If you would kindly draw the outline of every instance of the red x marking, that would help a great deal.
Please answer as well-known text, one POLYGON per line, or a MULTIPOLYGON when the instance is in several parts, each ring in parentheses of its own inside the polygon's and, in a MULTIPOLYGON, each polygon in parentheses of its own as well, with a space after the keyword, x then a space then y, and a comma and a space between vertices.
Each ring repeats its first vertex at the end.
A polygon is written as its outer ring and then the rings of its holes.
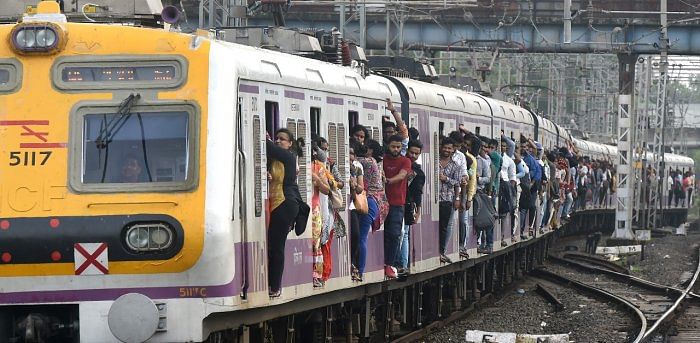
POLYGON ((26 131, 21 133, 21 136, 33 136, 44 142, 48 142, 46 136, 50 135, 49 134, 48 132, 37 132, 32 130, 32 129, 25 125, 21 127, 26 131))
POLYGON ((77 251, 86 258, 85 262, 81 266, 75 270, 75 275, 80 275, 86 269, 91 265, 93 265, 104 274, 108 274, 108 269, 103 266, 102 264, 97 261, 97 258, 107 247, 106 243, 102 243, 95 251, 92 255, 84 249, 79 243, 73 245, 76 251, 77 251))

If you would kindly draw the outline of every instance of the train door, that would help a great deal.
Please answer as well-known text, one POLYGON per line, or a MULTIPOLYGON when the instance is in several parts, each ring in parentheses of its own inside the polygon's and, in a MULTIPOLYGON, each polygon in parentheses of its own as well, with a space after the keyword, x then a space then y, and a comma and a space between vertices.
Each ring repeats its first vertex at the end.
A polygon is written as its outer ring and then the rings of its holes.
MULTIPOLYGON (((260 300, 266 299, 267 282, 266 231, 255 228, 267 228, 267 216, 266 212, 267 204, 267 163, 265 143, 267 126, 266 109, 273 113, 274 104, 266 105, 266 100, 261 93, 262 85, 252 81, 241 81, 239 88, 239 111, 236 129, 236 133, 243 132, 239 136, 237 150, 238 183, 240 187, 237 192, 240 206, 239 217, 242 223, 241 230, 241 270, 243 274, 242 281, 242 296, 249 300, 257 294, 260 300)), ((233 209, 234 218, 237 210, 233 209)))

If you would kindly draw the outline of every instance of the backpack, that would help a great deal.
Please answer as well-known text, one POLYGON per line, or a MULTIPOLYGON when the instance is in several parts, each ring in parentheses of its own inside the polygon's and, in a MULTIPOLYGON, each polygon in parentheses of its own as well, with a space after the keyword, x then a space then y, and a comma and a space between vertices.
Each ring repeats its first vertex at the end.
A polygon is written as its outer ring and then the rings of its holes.
POLYGON ((483 192, 480 191, 475 194, 474 199, 474 227, 477 231, 481 231, 493 227, 495 221, 496 211, 490 198, 483 192))
POLYGON ((499 195, 499 200, 498 213, 501 215, 509 213, 514 209, 514 206, 512 198, 511 193, 510 185, 508 181, 501 181, 499 188, 498 197, 499 195))

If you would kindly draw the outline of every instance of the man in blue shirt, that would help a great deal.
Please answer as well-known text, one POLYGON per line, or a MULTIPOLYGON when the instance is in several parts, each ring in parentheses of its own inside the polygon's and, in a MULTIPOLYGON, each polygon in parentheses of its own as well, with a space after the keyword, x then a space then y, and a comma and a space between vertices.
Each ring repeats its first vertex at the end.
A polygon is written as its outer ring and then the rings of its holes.
POLYGON ((533 233, 533 229, 537 213, 537 202, 541 185, 542 175, 542 168, 534 156, 537 156, 537 143, 533 140, 529 138, 527 139, 521 135, 521 142, 523 143, 522 152, 523 159, 528 167, 530 174, 531 182, 529 208, 529 232, 532 237, 533 233))

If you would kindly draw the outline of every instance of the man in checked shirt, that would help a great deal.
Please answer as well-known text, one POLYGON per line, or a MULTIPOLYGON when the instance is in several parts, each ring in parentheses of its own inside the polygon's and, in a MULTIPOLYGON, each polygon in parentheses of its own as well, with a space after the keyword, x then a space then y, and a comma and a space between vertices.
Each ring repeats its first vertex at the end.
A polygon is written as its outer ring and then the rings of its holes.
POLYGON ((460 204, 459 191, 459 187, 461 180, 461 169, 453 159, 455 142, 450 137, 444 137, 441 142, 440 149, 439 174, 440 183, 439 200, 439 241, 440 263, 453 263, 445 254, 448 242, 451 236, 452 226, 448 224, 453 220, 453 215, 460 204))

